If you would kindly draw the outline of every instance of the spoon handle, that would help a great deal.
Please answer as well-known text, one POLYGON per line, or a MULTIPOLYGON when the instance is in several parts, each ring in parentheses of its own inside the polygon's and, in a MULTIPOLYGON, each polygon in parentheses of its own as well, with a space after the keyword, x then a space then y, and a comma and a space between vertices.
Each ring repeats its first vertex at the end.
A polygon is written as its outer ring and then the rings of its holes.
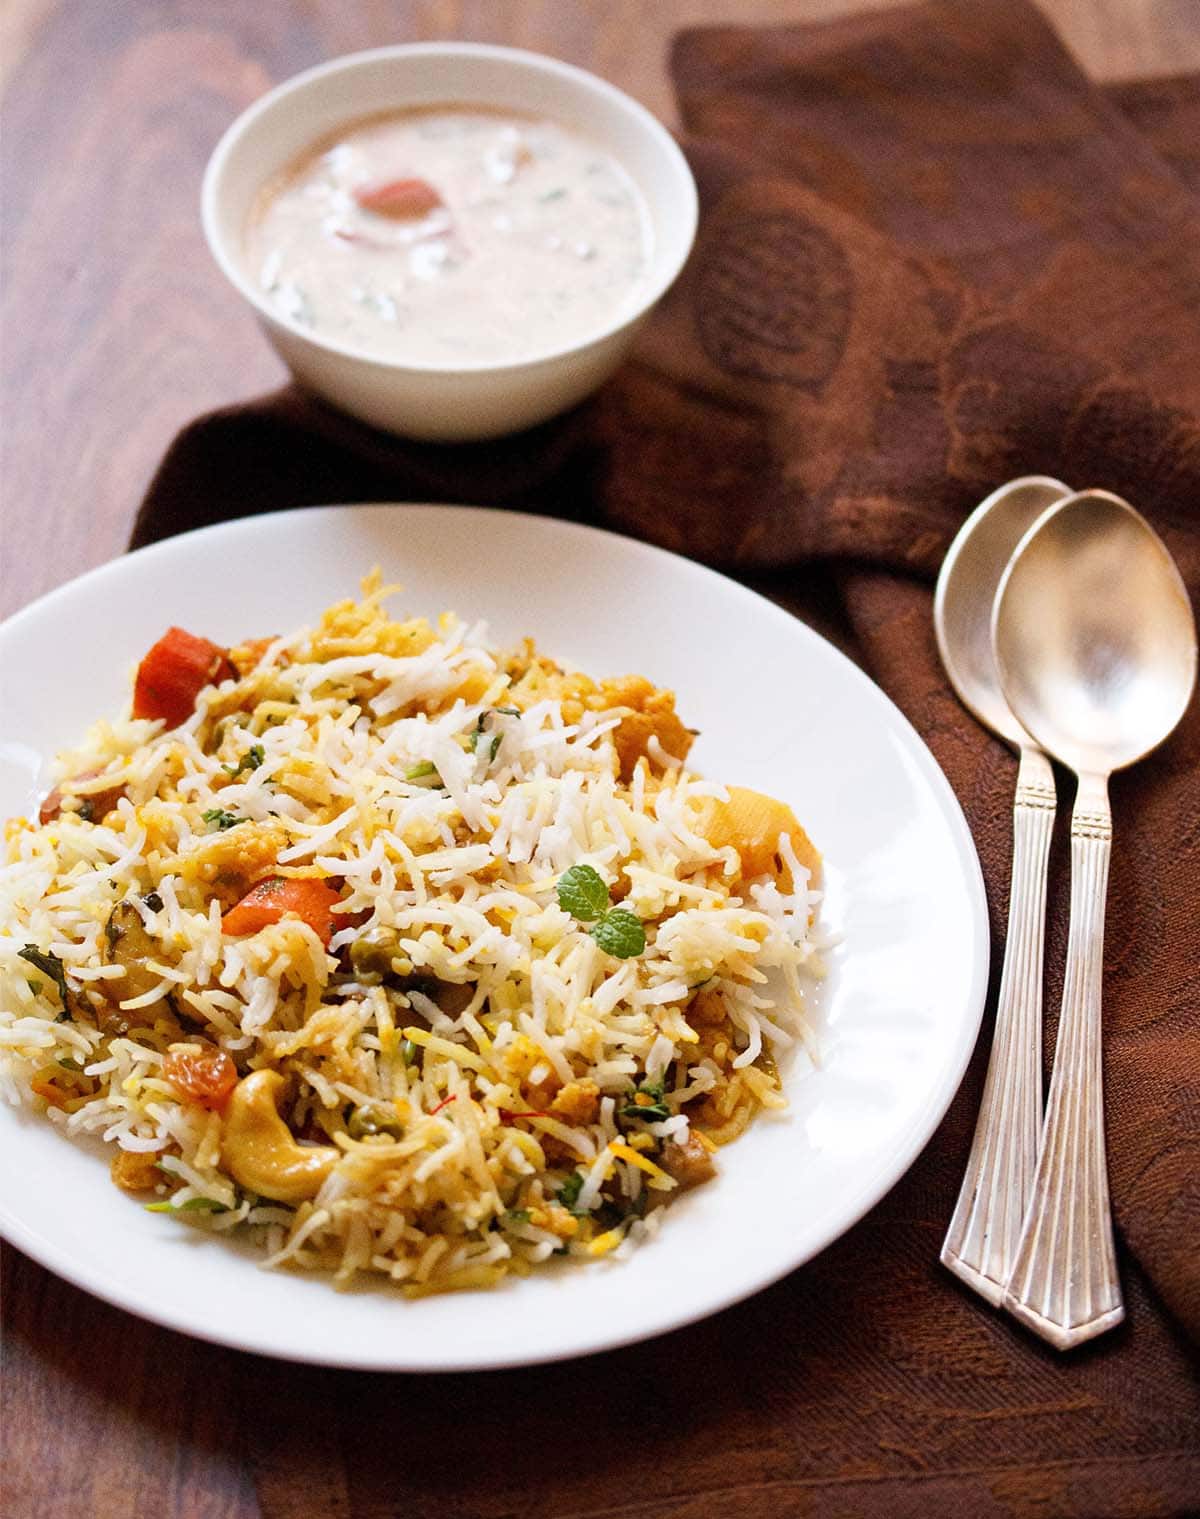
POLYGON ((1041 1040, 1043 951, 1047 862, 1056 804, 1053 774, 1045 754, 1028 746, 1021 751, 1014 810, 1013 854, 1007 938, 990 1061, 973 1143, 956 1208, 941 1250, 941 1261, 993 1305, 1002 1303, 1035 1173, 1041 1106, 1041 1040))
POLYGON ((1098 1335, 1123 1320, 1124 1312, 1115 1254, 1106 1167, 1101 1056, 1101 1001, 1105 902, 1111 843, 1111 819, 1104 777, 1081 775, 1072 819, 1070 926, 1063 996, 1052 1079, 1032 1199, 1003 1305, 1038 1335, 1064 1350, 1098 1335))

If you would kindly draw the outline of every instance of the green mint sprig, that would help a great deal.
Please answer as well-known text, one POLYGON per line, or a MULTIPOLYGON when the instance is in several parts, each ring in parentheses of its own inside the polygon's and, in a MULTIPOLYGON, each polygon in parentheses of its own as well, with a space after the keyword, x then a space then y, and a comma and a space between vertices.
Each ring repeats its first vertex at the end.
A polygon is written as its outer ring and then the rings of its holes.
POLYGON ((625 959, 642 954, 647 946, 644 925, 631 911, 621 907, 612 907, 608 888, 593 866, 583 864, 570 867, 557 882, 558 901, 561 908, 582 923, 592 925, 588 930, 602 950, 616 958, 625 959))

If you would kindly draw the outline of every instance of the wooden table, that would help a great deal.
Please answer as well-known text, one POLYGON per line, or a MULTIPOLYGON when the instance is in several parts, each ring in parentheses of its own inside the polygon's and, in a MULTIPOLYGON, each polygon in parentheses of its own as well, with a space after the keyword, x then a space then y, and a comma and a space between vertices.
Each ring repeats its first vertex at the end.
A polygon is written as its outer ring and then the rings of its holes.
MULTIPOLYGON (((276 81, 330 55, 389 42, 449 35, 539 48, 603 73, 671 120, 663 50, 677 26, 720 20, 817 19, 851 9, 846 0, 448 0, 388 5, 379 0, 7 0, 0 17, 0 74, 7 86, 3 126, 4 244, 0 616, 123 549, 138 499, 173 432, 195 414, 275 386, 283 372, 205 254, 196 214, 200 173, 213 143, 238 110, 276 81)), ((805 1491, 824 1481, 868 1480, 905 1454, 804 1449, 805 1407, 821 1393, 776 1367, 769 1389, 795 1419, 755 1421, 759 1383, 673 1388, 669 1372, 683 1336, 610 1356, 599 1375, 581 1374, 579 1364, 521 1373, 427 1379, 354 1376, 280 1365, 187 1340, 97 1303, 8 1248, 3 1255, 4 1380, 0 1408, 8 1469, 0 1504, 14 1519, 165 1515, 225 1519, 375 1516, 641 1515, 680 1519, 807 1512, 805 1491), (446 1459, 434 1441, 454 1429, 467 1456, 446 1459)), ((1175 0, 1040 0, 1091 74, 1106 79, 1200 69, 1200 8, 1175 0)), ((738 1337, 788 1319, 787 1283, 760 1300, 687 1332, 690 1362, 722 1366, 738 1337)))

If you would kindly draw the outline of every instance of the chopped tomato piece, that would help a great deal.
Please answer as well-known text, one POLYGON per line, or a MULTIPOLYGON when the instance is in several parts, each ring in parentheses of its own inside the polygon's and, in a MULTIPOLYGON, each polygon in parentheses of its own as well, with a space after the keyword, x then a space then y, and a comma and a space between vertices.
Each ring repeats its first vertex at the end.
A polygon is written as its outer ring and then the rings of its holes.
POLYGON ((194 1102, 211 1110, 223 1110, 238 1081, 237 1069, 227 1052, 213 1049, 198 1053, 170 1053, 165 1058, 162 1067, 162 1075, 185 1100, 194 1102))
POLYGON ((134 689, 133 714, 135 718, 164 719, 169 729, 183 723, 194 709, 196 696, 206 684, 235 676, 236 672, 222 648, 208 640, 191 634, 177 627, 171 627, 148 652, 139 665, 134 689))
POLYGON ((271 877, 260 882, 222 918, 222 928, 225 933, 234 936, 251 934, 290 915, 298 917, 309 925, 327 946, 338 923, 331 910, 339 900, 339 894, 324 881, 315 879, 271 877))
POLYGON ((355 200, 362 209, 396 220, 422 217, 443 204, 442 196, 427 181, 417 178, 403 178, 390 181, 360 186, 354 193, 355 200))

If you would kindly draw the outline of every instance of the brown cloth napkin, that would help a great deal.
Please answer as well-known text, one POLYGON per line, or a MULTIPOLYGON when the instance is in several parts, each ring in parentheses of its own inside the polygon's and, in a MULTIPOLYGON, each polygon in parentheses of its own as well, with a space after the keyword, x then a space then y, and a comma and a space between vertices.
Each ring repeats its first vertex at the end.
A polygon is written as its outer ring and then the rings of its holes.
MULTIPOLYGON (((671 61, 704 209, 696 254, 620 376, 579 412, 514 440, 457 448, 407 444, 372 433, 292 389, 197 421, 172 446, 139 513, 135 544, 227 516, 334 500, 455 500, 531 508, 613 525, 736 572, 838 640, 893 697, 927 739, 962 800, 985 867, 999 972, 1016 761, 959 709, 938 664, 931 623, 931 584, 955 529, 986 492, 1013 475, 1040 471, 1125 493, 1155 522, 1197 599, 1200 565, 1200 81, 1180 79, 1101 91, 1089 84, 1025 0, 936 0, 817 27, 704 29, 680 36, 671 61)), ((1111 1181, 1129 1318, 1120 1330, 1063 1360, 961 1289, 936 1263, 968 1151, 988 1053, 991 1015, 959 1097, 919 1163, 883 1204, 819 1259, 768 1293, 704 1326, 578 1371, 580 1387, 651 1378, 671 1440, 636 1438, 612 1396, 600 1396, 598 1436, 622 1441, 616 1513, 642 1513, 630 1495, 667 1461, 681 1475, 667 1514, 1165 1514, 1200 1504, 1200 1413, 1193 1347, 1200 1316, 1200 702, 1168 744, 1112 786, 1116 826, 1105 972, 1105 1074, 1111 1181), (755 1444, 771 1451, 770 1470, 756 1468, 755 1444)), ((1051 1053, 1066 936, 1068 872, 1060 818, 1049 906, 1047 1058, 1051 1053)), ((548 1408, 514 1373, 518 1436, 541 1442, 548 1408)), ((456 1402, 439 1394, 408 1426, 435 1440, 456 1402)), ((362 1501, 385 1500, 360 1473, 362 1501)), ((343 1460, 362 1447, 343 1431, 343 1460)))

